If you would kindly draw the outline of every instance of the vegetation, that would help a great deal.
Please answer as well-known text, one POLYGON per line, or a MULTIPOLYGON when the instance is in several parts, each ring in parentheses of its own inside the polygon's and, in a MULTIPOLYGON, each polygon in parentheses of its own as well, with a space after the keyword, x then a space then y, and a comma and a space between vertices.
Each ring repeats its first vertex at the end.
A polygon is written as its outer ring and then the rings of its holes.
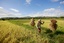
MULTIPOLYGON (((45 22, 43 26, 42 24, 42 32, 40 33, 38 33, 38 31, 36 27, 36 25, 34 27, 30 26, 29 22, 30 24, 30 19, 18 19, 16 20, 6 20, 4 21, 0 20, 0 43, 64 43, 64 23, 63 25, 64 21, 63 19, 57 19, 58 23, 57 22, 58 26, 58 27, 55 33, 52 33, 49 29, 48 27, 50 26, 48 26, 50 22, 50 19, 43 19, 41 20, 45 22)), ((36 24, 37 23, 37 20, 39 19, 35 19, 36 24)))

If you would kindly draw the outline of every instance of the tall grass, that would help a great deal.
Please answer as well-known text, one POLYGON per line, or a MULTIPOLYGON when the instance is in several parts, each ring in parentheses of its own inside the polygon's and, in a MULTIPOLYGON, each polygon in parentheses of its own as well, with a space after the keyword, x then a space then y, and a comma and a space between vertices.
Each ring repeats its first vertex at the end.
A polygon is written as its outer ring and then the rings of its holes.
MULTIPOLYGON (((63 22, 64 22, 63 20, 56 20, 58 21, 57 25, 58 23, 58 28, 55 33, 52 33, 48 28, 48 24, 51 22, 48 20, 44 19, 45 23, 46 24, 42 25, 42 27, 41 31, 42 29, 41 33, 38 33, 38 28, 37 30, 36 26, 33 27, 29 25, 29 22, 31 21, 27 20, 14 20, 4 21, 0 21, 0 43, 64 43, 64 27, 62 26, 64 26, 63 22)), ((37 19, 36 22, 37 24, 37 19)), ((42 19, 42 21, 43 21, 43 20, 42 19)))

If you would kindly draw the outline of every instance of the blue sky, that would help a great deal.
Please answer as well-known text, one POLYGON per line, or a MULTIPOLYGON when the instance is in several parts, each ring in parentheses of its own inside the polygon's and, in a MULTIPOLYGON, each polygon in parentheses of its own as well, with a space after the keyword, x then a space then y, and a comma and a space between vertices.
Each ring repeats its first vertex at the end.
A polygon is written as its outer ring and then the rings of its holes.
POLYGON ((34 17, 37 16, 64 16, 64 0, 0 0, 0 17, 17 17, 30 16, 34 17))

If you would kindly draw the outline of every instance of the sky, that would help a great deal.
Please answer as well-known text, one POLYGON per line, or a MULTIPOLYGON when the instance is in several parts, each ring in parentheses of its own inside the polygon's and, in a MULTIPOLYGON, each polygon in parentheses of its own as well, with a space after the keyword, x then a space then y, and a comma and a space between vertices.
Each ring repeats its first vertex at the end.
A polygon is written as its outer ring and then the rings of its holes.
POLYGON ((24 17, 29 16, 33 17, 42 16, 43 17, 44 16, 48 17, 49 16, 53 16, 51 17, 55 16, 59 17, 60 16, 64 16, 64 0, 0 0, 0 17, 24 17))

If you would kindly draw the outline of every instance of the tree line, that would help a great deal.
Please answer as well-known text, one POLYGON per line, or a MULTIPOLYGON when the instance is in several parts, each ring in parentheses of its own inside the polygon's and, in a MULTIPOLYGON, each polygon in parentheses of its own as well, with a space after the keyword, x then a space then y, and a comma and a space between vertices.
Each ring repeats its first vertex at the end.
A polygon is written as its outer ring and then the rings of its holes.
POLYGON ((49 19, 53 18, 58 19, 64 19, 64 17, 19 17, 21 18, 17 17, 3 17, 5 18, 0 18, 0 20, 9 20, 14 19, 12 20, 19 19, 32 19, 30 18, 39 19, 49 19))

